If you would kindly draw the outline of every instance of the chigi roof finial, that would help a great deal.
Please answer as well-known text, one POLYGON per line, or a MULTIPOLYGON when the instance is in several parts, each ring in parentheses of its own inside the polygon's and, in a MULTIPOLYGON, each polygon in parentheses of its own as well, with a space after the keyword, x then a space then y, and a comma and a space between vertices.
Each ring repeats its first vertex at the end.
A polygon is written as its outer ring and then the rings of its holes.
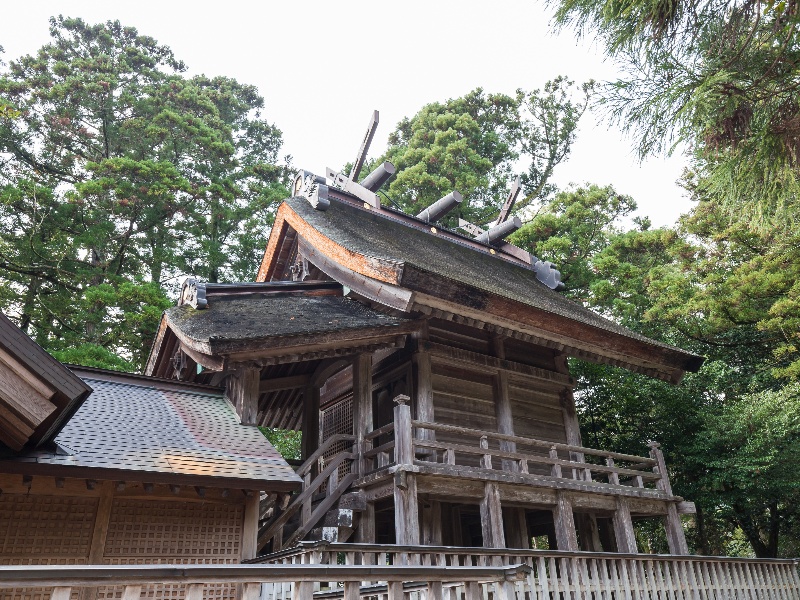
MULTIPOLYGON (((316 210, 325 211, 330 207, 330 189, 345 193, 336 197, 340 200, 346 197, 350 203, 355 199, 364 203, 365 208, 374 209, 396 219, 399 212, 382 207, 377 192, 397 172, 395 167, 389 160, 380 164, 359 184, 358 178, 364 165, 379 122, 379 113, 376 109, 372 114, 365 134, 349 175, 327 168, 325 177, 306 171, 300 171, 296 174, 292 195, 306 198, 316 210)), ((559 290, 564 289, 560 273, 552 263, 541 260, 527 252, 505 241, 506 237, 521 228, 522 223, 519 217, 510 215, 521 191, 521 179, 518 175, 513 182, 499 213, 498 219, 486 229, 459 218, 458 227, 484 248, 488 247, 489 252, 507 260, 520 261, 536 272, 537 279, 552 289, 559 290)), ((403 214, 403 218, 418 223, 434 224, 462 203, 463 197, 458 191, 454 190, 413 217, 403 214)), ((456 240, 461 234, 450 232, 456 240)))

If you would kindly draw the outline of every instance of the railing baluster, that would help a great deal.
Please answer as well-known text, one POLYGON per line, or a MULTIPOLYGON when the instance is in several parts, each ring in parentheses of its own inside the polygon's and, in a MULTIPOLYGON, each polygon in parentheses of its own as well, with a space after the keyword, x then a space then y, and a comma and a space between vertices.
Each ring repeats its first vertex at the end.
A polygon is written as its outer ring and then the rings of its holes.
MULTIPOLYGON (((560 464, 552 464, 551 474, 552 476, 560 478, 562 477, 562 469, 560 464)), ((551 446, 549 453, 549 457, 552 459, 558 459, 558 454, 556 446, 551 446)))
POLYGON ((71 587, 60 587, 62 586, 53 588, 51 595, 51 600, 70 600, 72 589, 71 587))
POLYGON ((186 585, 185 600, 203 600, 204 584, 196 583, 186 585))
MULTIPOLYGON (((492 469, 492 457, 490 453, 487 452, 483 454, 481 464, 483 468, 488 469, 492 469)), ((488 437, 484 435, 480 439, 480 448, 486 450, 489 448, 488 443, 488 437)))

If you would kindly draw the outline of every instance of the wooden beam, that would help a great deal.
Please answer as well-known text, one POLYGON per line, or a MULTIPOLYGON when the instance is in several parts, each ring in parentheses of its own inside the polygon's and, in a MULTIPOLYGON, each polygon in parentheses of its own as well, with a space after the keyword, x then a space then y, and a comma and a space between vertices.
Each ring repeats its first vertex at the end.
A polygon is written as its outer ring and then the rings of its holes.
MULTIPOLYGON (((508 372, 504 370, 498 370, 494 377, 493 393, 495 404, 498 432, 508 435, 514 435, 513 417, 509 391, 508 372)), ((495 334, 491 339, 492 352, 497 359, 501 360, 505 359, 504 337, 495 334)), ((499 443, 501 451, 516 452, 516 443, 503 440, 499 443)), ((502 460, 502 470, 513 471, 518 469, 516 461, 502 460)))
POLYGON ((304 374, 292 376, 268 379, 261 380, 259 383, 259 391, 262 393, 272 392, 282 390, 302 388, 306 386, 311 381, 311 374, 304 374))
POLYGON ((257 425, 260 376, 261 369, 257 367, 242 367, 234 372, 226 381, 225 397, 234 407, 243 425, 257 425))

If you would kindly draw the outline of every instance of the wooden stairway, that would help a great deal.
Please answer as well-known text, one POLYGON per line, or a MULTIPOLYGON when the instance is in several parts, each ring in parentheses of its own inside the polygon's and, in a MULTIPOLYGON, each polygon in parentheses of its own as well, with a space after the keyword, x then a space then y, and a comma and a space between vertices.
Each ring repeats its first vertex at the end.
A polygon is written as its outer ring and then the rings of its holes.
POLYGON ((258 548, 260 553, 271 542, 271 551, 275 552, 285 547, 290 547, 307 537, 332 541, 344 541, 356 527, 357 513, 363 510, 358 492, 346 493, 359 474, 353 470, 356 466, 356 456, 353 447, 324 460, 324 456, 336 443, 356 441, 353 435, 336 435, 325 441, 296 471, 304 480, 301 492, 277 502, 273 496, 262 500, 261 513, 265 521, 259 529, 258 548), (314 476, 315 469, 320 471, 314 476))

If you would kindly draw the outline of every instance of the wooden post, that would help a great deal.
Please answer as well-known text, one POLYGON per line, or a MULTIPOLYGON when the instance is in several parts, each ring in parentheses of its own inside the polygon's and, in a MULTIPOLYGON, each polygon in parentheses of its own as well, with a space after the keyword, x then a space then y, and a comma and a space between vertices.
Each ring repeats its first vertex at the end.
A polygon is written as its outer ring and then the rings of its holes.
MULTIPOLYGON (((498 370, 494 378, 494 395, 498 432, 507 435, 514 435, 513 419, 508 382, 508 373, 503 370, 498 370)), ((505 352, 503 342, 505 337, 496 335, 491 338, 493 355, 501 360, 505 360, 505 352)), ((502 469, 506 471, 518 471, 517 462, 510 460, 502 460, 502 469)), ((516 443, 500 440, 500 449, 509 452, 516 452, 516 443)))
MULTIPOLYGON (((403 545, 419 545, 419 523, 416 474, 402 468, 395 473, 394 486, 396 543, 403 545)), ((407 403, 411 399, 404 395, 400 395, 395 398, 396 405, 394 409, 395 439, 395 462, 398 467, 409 467, 413 465, 413 446, 410 408, 407 403)))
POLYGON ((366 462, 363 456, 365 442, 364 438, 365 434, 371 432, 373 428, 372 399, 372 355, 367 353, 357 355, 353 362, 353 404, 354 434, 356 438, 356 446, 358 454, 358 472, 363 475, 366 469, 366 462))
POLYGON ((261 371, 260 367, 245 366, 238 369, 226 380, 225 398, 234 406, 242 424, 249 425, 257 425, 258 411, 260 376, 261 371))
POLYGON ((442 545, 442 518, 441 503, 436 500, 432 500, 423 506, 422 515, 422 545, 433 545, 437 546, 442 545))
POLYGON ((511 507, 503 509, 504 517, 504 522, 506 525, 506 538, 508 547, 513 548, 530 549, 530 538, 528 534, 528 529, 526 513, 524 508, 511 507))
MULTIPOLYGON (((676 504, 673 502, 666 502, 667 513, 665 519, 665 529, 670 553, 676 555, 685 555, 689 554, 688 547, 685 536, 680 517, 678 513, 676 504)), ((651 440, 648 444, 650 448, 650 456, 657 463, 653 470, 661 477, 656 483, 657 488, 671 497, 673 494, 663 454, 660 448, 660 444, 651 440)))
MULTIPOLYGON (((560 401, 565 429, 567 444, 575 446, 583 446, 582 441, 579 422, 575 405, 573 392, 571 388, 565 386, 560 395, 560 401)), ((555 355, 555 371, 569 376, 569 370, 567 362, 567 357, 564 353, 555 355)), ((573 470, 572 475, 574 479, 591 479, 591 472, 588 470, 573 470)), ((585 459, 583 453, 570 452, 570 460, 576 462, 584 462, 585 459)))
POLYGON ((565 491, 559 490, 557 493, 557 501, 556 506, 553 512, 557 546, 558 550, 571 551, 578 551, 577 536, 571 502, 565 491))
POLYGON ((259 527, 258 523, 260 508, 260 492, 254 491, 246 498, 243 522, 243 527, 241 549, 241 559, 244 560, 255 558, 257 554, 257 544, 259 527))
POLYGON ((638 553, 628 499, 617 495, 616 500, 616 508, 613 519, 613 523, 617 548, 617 551, 621 553, 638 553))
POLYGON ((665 518, 665 528, 670 554, 677 555, 689 555, 688 545, 686 541, 685 534, 680 517, 678 513, 676 503, 672 502, 667 502, 667 514, 665 518))
POLYGON ((484 496, 480 506, 481 521, 484 547, 493 548, 504 548, 506 547, 503 523, 502 509, 499 492, 498 484, 494 482, 486 482, 484 486, 484 496))
POLYGON ((304 461, 315 452, 319 446, 320 424, 320 400, 319 387, 315 382, 311 382, 305 388, 303 394, 303 408, 302 427, 301 456, 304 461))
POLYGON ((576 515, 576 526, 579 533, 580 547, 581 551, 599 552, 603 552, 596 516, 591 513, 580 513, 576 515))
MULTIPOLYGON (((104 563, 104 553, 113 505, 114 491, 113 492, 112 482, 108 481, 102 483, 92 535, 89 552, 88 561, 89 565, 99 565, 104 563)), ((86 587, 81 590, 78 596, 80 600, 92 600, 97 597, 97 588, 86 587)))
POLYGON ((356 532, 356 542, 364 544, 375 544, 375 503, 367 501, 365 510, 361 512, 359 526, 356 532))
MULTIPOLYGON (((432 384, 432 373, 431 358, 429 353, 418 348, 412 357, 414 379, 416 420, 427 422, 434 422, 434 410, 432 384)), ((431 430, 418 429, 415 434, 418 439, 431 440, 435 439, 435 432, 431 430)), ((424 344, 424 340, 418 340, 420 345, 424 344)))
POLYGON ((419 517, 416 475, 406 471, 395 472, 394 487, 395 515, 396 543, 400 545, 419 545, 419 517))
POLYGON ((410 408, 407 403, 411 399, 405 395, 399 395, 393 400, 396 404, 394 411, 395 441, 395 463, 398 465, 404 464, 409 465, 413 464, 413 443, 411 433, 411 421, 410 408))

